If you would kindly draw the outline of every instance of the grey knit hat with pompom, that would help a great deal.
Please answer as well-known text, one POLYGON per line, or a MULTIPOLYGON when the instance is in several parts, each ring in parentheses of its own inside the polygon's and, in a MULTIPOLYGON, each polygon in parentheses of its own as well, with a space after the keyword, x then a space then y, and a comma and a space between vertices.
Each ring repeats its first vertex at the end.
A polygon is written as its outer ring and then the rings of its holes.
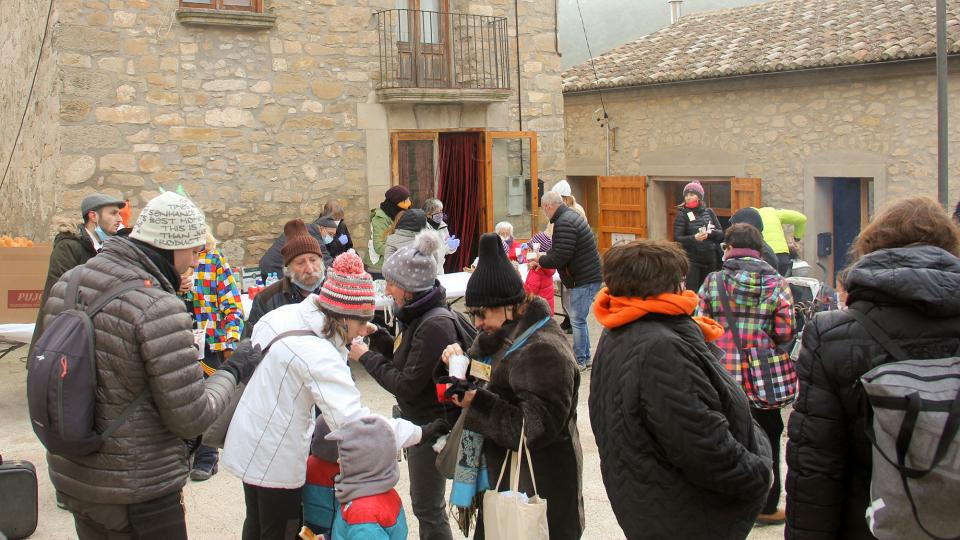
POLYGON ((412 243, 399 249, 387 259, 382 268, 382 273, 385 279, 392 282, 407 292, 418 292, 430 290, 435 284, 439 264, 443 257, 443 243, 438 233, 432 230, 425 230, 417 234, 412 243))

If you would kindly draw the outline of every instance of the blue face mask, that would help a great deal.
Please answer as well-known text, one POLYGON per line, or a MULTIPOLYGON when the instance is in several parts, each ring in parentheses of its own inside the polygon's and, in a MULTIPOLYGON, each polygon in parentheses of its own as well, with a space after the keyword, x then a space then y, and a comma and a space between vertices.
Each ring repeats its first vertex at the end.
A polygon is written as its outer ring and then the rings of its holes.
POLYGON ((328 245, 333 242, 334 238, 332 236, 328 235, 324 235, 323 234, 322 239, 325 245, 328 245))
POLYGON ((98 224, 95 229, 95 232, 100 241, 101 242, 105 241, 109 236, 108 235, 98 224))

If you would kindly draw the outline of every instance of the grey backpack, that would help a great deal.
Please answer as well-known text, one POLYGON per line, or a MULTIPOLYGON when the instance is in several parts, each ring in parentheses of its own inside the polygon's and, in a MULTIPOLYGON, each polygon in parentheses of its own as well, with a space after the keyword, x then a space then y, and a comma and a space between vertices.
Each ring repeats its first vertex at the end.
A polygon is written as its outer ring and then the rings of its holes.
POLYGON ((849 312, 896 361, 878 366, 862 376, 860 380, 871 404, 866 430, 873 447, 870 495, 871 503, 866 512, 866 518, 872 534, 881 540, 892 539, 902 540, 931 538, 939 540, 960 538, 960 514, 956 505, 960 498, 960 374, 960 357, 933 359, 911 359, 878 325, 861 313, 850 308, 849 312))
POLYGON ((96 431, 95 420, 97 379, 95 335, 93 317, 112 301, 130 290, 155 286, 151 280, 137 280, 118 283, 89 302, 84 299, 79 286, 82 277, 88 270, 79 266, 70 275, 65 293, 63 309, 45 329, 31 351, 28 361, 27 394, 31 424, 37 436, 50 453, 67 456, 82 456, 95 452, 148 396, 149 390, 145 389, 125 407, 119 416, 101 432, 96 431))

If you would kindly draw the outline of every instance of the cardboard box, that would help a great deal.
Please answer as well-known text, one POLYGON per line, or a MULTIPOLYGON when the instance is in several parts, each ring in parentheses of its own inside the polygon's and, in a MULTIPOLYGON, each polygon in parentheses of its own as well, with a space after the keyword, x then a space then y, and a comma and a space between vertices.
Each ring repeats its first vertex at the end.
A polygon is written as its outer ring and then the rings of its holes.
POLYGON ((49 259, 53 247, 49 244, 39 244, 33 247, 0 248, 0 320, 0 324, 13 323, 34 323, 41 305, 40 304, 48 269, 49 259))

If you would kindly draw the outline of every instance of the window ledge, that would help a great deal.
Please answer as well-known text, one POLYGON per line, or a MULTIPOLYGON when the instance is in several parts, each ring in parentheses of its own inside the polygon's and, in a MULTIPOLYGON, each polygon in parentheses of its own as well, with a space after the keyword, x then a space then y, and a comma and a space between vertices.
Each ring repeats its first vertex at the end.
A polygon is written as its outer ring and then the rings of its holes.
POLYGON ((468 89, 416 88, 384 88, 376 90, 380 103, 403 103, 407 102, 426 103, 461 103, 465 102, 486 103, 506 101, 512 96, 512 89, 468 89))
POLYGON ((181 24, 191 26, 224 26, 259 29, 273 28, 278 17, 272 14, 237 11, 194 8, 179 8, 176 13, 176 17, 181 24))

